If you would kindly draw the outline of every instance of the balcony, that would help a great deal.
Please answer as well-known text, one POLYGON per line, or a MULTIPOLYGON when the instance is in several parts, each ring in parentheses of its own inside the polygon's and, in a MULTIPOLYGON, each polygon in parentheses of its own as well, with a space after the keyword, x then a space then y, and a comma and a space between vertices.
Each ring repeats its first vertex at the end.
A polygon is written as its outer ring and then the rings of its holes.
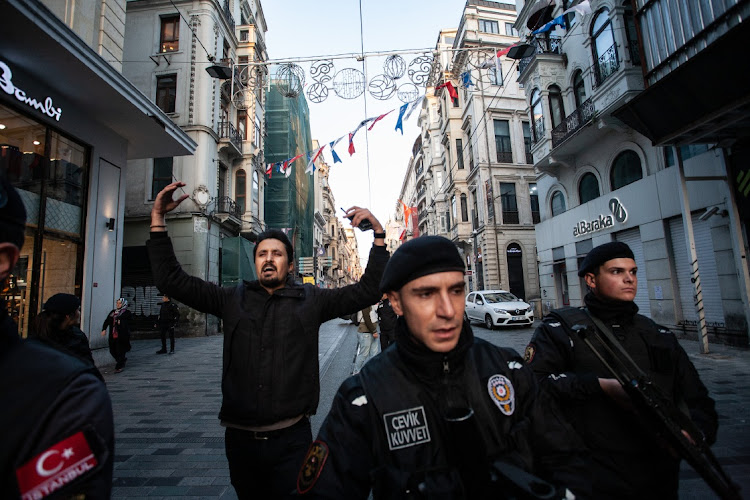
POLYGON ((552 147, 555 148, 561 144, 575 133, 582 127, 591 121, 595 113, 595 106, 592 98, 589 98, 578 108, 569 115, 565 120, 552 130, 552 147))
POLYGON ((221 121, 219 124, 219 128, 218 132, 219 136, 219 149, 226 153, 230 158, 234 158, 242 156, 243 150, 243 138, 233 124, 227 121, 221 121))
POLYGON ((556 36, 552 36, 548 37, 538 37, 533 39, 530 43, 535 49, 536 51, 535 55, 519 60, 519 75, 523 75, 524 71, 539 54, 561 54, 561 38, 556 36))
POLYGON ((512 151, 497 151, 497 162, 500 163, 513 163, 513 158, 512 151))
POLYGON ((620 65, 616 45, 614 44, 602 54, 592 68, 593 80, 593 88, 595 89, 599 87, 612 75, 619 69, 620 65))
POLYGON ((230 31, 234 32, 235 28, 235 21, 231 13, 230 4, 229 0, 225 0, 223 5, 222 12, 223 16, 229 27, 230 31))
POLYGON ((519 211, 509 211, 503 210, 502 215, 503 224, 519 224, 519 211))

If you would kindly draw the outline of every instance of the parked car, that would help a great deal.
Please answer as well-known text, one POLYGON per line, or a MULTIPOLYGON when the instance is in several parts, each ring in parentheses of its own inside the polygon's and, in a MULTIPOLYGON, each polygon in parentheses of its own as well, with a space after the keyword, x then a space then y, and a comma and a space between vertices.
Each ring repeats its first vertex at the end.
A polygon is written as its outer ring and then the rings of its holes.
POLYGON ((485 327, 491 330, 495 326, 526 325, 531 325, 535 319, 532 306, 518 298, 510 292, 503 290, 483 290, 485 291, 472 292, 467 295, 465 303, 465 317, 470 321, 480 321, 484 323, 485 327))

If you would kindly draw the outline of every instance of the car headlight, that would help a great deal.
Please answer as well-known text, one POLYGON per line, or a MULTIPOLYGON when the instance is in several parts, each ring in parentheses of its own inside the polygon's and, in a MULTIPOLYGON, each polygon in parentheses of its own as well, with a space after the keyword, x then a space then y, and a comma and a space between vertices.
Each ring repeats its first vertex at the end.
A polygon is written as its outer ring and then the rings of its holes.
POLYGON ((496 308, 493 309, 495 313, 509 315, 508 312, 502 309, 496 308))

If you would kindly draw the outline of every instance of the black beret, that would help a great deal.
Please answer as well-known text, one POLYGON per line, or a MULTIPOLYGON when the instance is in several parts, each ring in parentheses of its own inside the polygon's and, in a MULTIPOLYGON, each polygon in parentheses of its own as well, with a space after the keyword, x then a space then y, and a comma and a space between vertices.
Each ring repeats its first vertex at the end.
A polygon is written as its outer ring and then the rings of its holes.
POLYGON ((43 310, 50 312, 56 312, 66 315, 73 314, 80 305, 80 300, 75 295, 64 293, 58 293, 49 298, 45 304, 43 310))
POLYGON ((25 208, 22 199, 16 190, 7 179, 4 174, 0 174, 0 243, 9 242, 21 249, 24 243, 26 214, 25 208))
POLYGON ((384 271, 380 285, 380 291, 386 292, 399 290, 407 283, 415 279, 431 274, 450 271, 465 272, 465 265, 455 244, 446 238, 439 236, 423 236, 408 241, 398 248, 388 262, 384 271))
POLYGON ((583 277, 587 273, 596 273, 599 267, 607 261, 618 258, 629 258, 635 260, 633 252, 627 244, 618 241, 614 241, 600 245, 592 249, 586 256, 581 264, 578 273, 578 277, 583 277))

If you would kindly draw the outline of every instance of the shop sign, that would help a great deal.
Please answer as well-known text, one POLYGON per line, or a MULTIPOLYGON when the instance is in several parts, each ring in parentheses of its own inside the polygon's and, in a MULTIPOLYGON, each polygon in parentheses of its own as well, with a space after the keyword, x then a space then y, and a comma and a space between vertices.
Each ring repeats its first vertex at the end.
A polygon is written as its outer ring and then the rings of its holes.
POLYGON ((12 71, 4 62, 0 61, 0 88, 9 95, 15 95, 17 100, 37 110, 58 121, 60 120, 61 112, 61 108, 55 108, 51 97, 47 96, 43 102, 37 101, 37 98, 27 96, 26 92, 12 83, 12 71))
POLYGON ((627 219, 627 211, 617 198, 612 198, 609 202, 609 207, 611 214, 601 214, 595 219, 590 221, 582 220, 574 226, 573 233, 574 237, 582 236, 588 234, 613 227, 615 222, 620 223, 624 223, 627 219))

